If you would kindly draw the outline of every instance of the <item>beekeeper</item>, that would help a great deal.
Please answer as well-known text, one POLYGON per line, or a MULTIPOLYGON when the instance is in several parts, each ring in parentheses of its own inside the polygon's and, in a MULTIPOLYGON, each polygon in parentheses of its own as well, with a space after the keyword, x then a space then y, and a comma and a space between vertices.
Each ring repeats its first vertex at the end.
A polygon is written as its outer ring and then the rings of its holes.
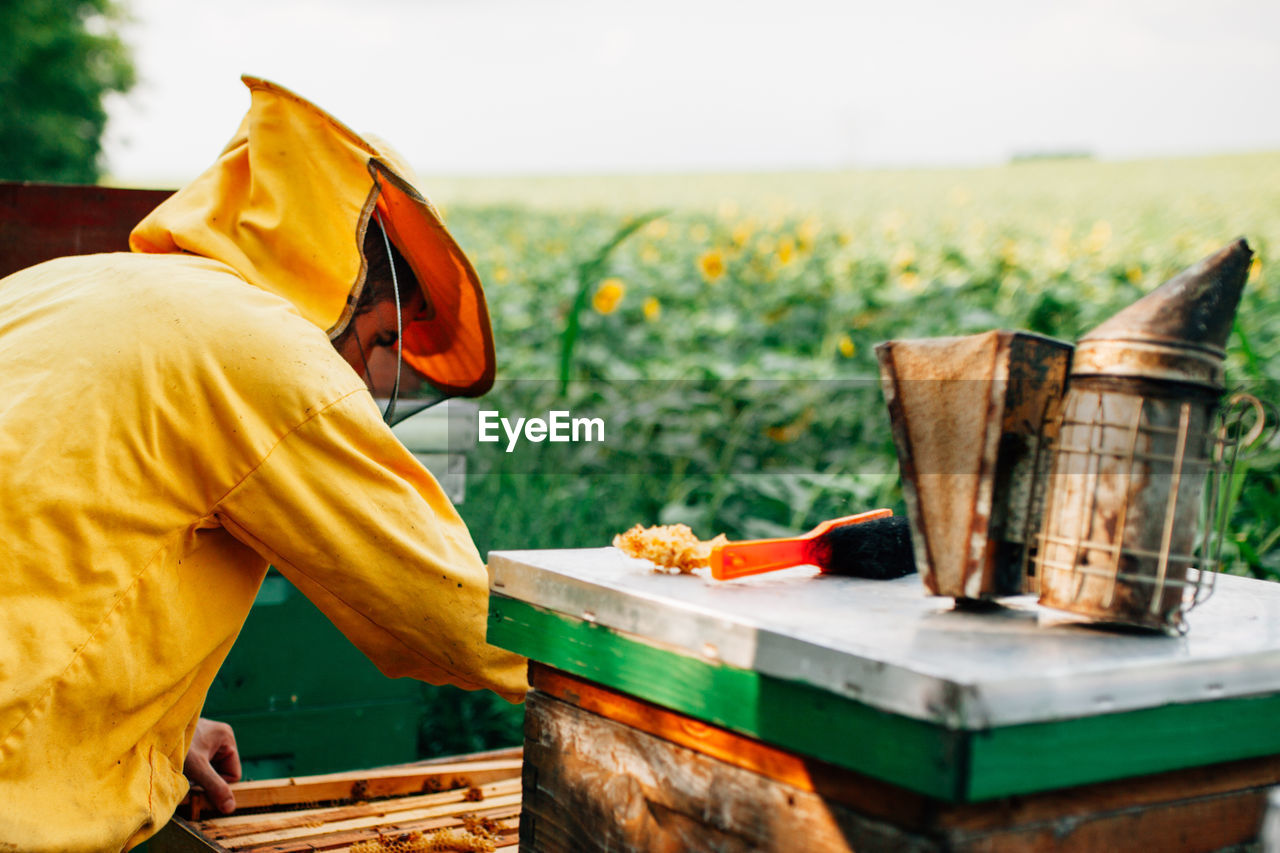
MULTIPOLYGON (((396 155, 278 85, 246 77, 252 108, 213 167, 159 206, 132 231, 130 253, 70 257, 41 264, 0 280, 0 726, 0 850, 105 851, 133 847, 166 823, 189 786, 182 772, 206 692, 247 615, 269 563, 285 575, 388 675, 495 691, 516 702, 526 691, 524 659, 485 644, 486 571, 464 524, 433 478, 393 436, 367 384, 393 382, 396 347, 402 343, 403 375, 420 375, 447 394, 480 395, 493 383, 495 354, 478 277, 396 155), (395 275, 366 276, 366 253, 395 275)), ((203 724, 195 752, 230 776, 227 744, 203 724)))

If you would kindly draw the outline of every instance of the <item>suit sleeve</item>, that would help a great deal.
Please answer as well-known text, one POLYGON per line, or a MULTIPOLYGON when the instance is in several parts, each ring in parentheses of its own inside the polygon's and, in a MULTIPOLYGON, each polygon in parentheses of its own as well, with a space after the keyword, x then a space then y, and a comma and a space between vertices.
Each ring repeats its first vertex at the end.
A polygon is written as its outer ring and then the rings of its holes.
POLYGON ((363 390, 345 396, 293 429, 274 446, 262 462, 223 498, 216 512, 222 524, 289 578, 389 677, 409 676, 432 683, 451 683, 467 689, 491 689, 511 701, 520 701, 527 689, 525 658, 487 644, 488 574, 464 523, 433 477, 395 438, 381 420, 373 401, 363 390))

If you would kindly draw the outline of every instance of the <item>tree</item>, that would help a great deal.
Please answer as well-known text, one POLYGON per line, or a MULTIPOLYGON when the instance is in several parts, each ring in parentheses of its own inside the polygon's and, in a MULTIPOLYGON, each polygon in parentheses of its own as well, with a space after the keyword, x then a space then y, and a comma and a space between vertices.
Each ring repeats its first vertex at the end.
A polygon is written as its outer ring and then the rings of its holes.
POLYGON ((110 92, 127 92, 135 82, 135 71, 128 49, 118 34, 126 15, 115 0, 5 0, 0 3, 0 179, 92 183, 100 177, 101 138, 107 118, 103 100, 110 92))

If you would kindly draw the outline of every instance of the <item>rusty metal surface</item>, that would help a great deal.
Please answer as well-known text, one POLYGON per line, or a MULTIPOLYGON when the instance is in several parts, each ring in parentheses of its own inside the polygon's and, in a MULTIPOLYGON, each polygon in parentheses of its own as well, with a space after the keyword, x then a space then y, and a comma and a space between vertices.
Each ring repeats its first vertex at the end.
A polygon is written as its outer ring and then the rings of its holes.
POLYGON ((1040 494, 1034 487, 1050 458, 1042 449, 1044 431, 1063 392, 1072 349, 1070 344, 1030 333, 1000 330, 968 337, 894 341, 877 346, 883 388, 898 453, 916 557, 926 586, 932 594, 976 599, 1018 594, 1024 590, 1024 549, 1029 529, 1039 517, 1040 494))
POLYGON ((1203 565, 1199 524, 1203 488, 1212 463, 1207 435, 1213 407, 1199 401, 1161 399, 1074 386, 1068 396, 1053 472, 1049 480, 1050 497, 1037 558, 1042 604, 1108 621, 1160 629, 1178 630, 1183 612, 1193 602, 1201 576, 1193 570, 1203 565))
POLYGON ((1036 561, 1042 604, 1107 621, 1173 631, 1185 630, 1184 613, 1202 598, 1203 576, 1194 569, 1215 567, 1205 555, 1212 547, 1201 519, 1207 515, 1202 498, 1216 455, 1210 431, 1218 395, 1223 386, 1223 352, 1253 255, 1241 239, 1176 276, 1083 336, 1072 368, 1036 561))
POLYGON ((1221 575, 1213 598, 1187 616, 1193 628, 1187 636, 1106 631, 1076 617, 1039 606, 1032 595, 1007 598, 988 612, 957 610, 949 599, 926 596, 916 576, 883 582, 823 575, 805 567, 729 582, 717 582, 704 575, 659 575, 613 548, 493 552, 488 559, 493 591, 574 619, 587 621, 678 653, 806 683, 887 711, 964 729, 1082 717, 1127 710, 1280 691, 1280 584, 1221 575))
POLYGON ((1073 362, 1073 374, 1081 376, 1107 376, 1122 379, 1143 379, 1168 382, 1188 383, 1219 389, 1224 383, 1223 356, 1197 348, 1173 347, 1137 341, 1109 340, 1080 341, 1073 362))
POLYGON ((1073 368, 1072 375, 1145 376, 1149 378, 1221 386, 1220 365, 1253 254, 1242 238, 1185 270, 1081 337, 1081 354, 1073 368))

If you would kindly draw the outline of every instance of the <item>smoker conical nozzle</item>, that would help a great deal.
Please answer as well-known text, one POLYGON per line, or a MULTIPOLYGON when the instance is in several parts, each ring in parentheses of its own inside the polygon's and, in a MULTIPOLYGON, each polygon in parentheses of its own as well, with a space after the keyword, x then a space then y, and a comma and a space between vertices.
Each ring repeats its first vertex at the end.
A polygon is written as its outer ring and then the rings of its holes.
POLYGON ((1086 334, 1080 340, 1072 370, 1073 376, 1097 376, 1130 377, 1185 382, 1219 389, 1222 384, 1222 363, 1228 338, 1253 255, 1244 239, 1239 239, 1223 249, 1193 265, 1086 334))

